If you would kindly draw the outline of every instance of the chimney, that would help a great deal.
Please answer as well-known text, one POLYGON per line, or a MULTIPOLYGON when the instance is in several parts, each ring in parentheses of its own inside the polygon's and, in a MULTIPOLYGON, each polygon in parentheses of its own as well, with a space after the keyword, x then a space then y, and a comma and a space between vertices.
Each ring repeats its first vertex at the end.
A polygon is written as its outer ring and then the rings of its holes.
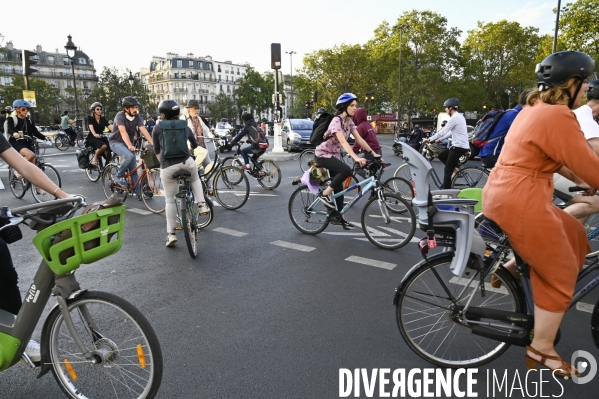
POLYGON ((187 58, 194 58, 194 54, 190 52, 190 53, 187 54, 187 58))
POLYGON ((38 44, 36 47, 36 51, 38 54, 42 52, 42 46, 38 44))
POLYGON ((12 50, 14 49, 12 41, 8 41, 6 45, 6 49, 8 50, 12 50))

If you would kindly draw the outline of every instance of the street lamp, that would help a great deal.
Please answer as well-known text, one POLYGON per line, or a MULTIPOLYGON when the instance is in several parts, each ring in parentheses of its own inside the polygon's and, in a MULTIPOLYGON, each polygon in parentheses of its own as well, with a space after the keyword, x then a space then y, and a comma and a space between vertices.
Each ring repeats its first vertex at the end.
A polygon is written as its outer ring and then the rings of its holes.
POLYGON ((290 67, 291 75, 290 73, 291 81, 291 86, 290 105, 290 109, 292 109, 293 105, 293 75, 292 62, 292 58, 293 54, 298 54, 295 51, 285 52, 290 55, 290 67))
POLYGON ((90 93, 88 88, 84 88, 83 93, 83 95, 85 99, 85 107, 87 110, 88 106, 88 101, 87 101, 89 97, 90 93))
POLYGON ((402 39, 403 29, 407 26, 405 25, 398 25, 398 28, 400 32, 399 49, 399 66, 398 71, 399 69, 398 76, 398 124, 399 126, 401 107, 401 63, 402 43, 402 39))
POLYGON ((132 90, 135 78, 134 77, 132 74, 131 70, 128 78, 131 89, 131 96, 133 96, 133 92, 132 90))
POLYGON ((79 105, 78 101, 76 81, 74 65, 74 62, 77 48, 72 41, 71 35, 68 35, 68 43, 64 46, 67 52, 67 56, 70 60, 71 65, 72 69, 74 92, 75 97, 76 117, 76 125, 81 128, 82 122, 80 115, 79 105))
POLYGON ((369 92, 367 93, 366 94, 366 98, 365 103, 367 107, 368 114, 370 114, 370 105, 374 103, 374 98, 375 100, 374 93, 370 92, 369 92))
POLYGON ((559 26, 560 11, 561 5, 561 0, 558 0, 557 10, 556 15, 556 21, 554 34, 553 47, 553 52, 554 54, 557 50, 557 41, 559 26))

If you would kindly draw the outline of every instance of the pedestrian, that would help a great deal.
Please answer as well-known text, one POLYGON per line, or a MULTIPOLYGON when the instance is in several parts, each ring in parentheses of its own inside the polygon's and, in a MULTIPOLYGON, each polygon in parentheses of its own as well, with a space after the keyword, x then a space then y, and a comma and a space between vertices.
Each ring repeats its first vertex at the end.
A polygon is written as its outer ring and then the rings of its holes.
POLYGON ((156 124, 152 116, 149 116, 146 121, 145 124, 146 128, 150 134, 151 132, 152 134, 153 129, 156 124))
POLYGON ((71 146, 75 146, 76 134, 72 127, 73 123, 73 121, 69 119, 69 112, 67 109, 63 114, 61 118, 61 127, 64 132, 69 136, 70 144, 71 146))

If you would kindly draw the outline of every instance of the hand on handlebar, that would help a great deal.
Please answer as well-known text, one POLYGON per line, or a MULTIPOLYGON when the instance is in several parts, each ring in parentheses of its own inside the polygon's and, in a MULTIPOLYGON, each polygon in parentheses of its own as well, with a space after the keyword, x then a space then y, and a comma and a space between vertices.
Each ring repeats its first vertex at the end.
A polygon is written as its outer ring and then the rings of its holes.
POLYGON ((364 158, 358 158, 357 162, 356 160, 355 162, 359 163, 361 167, 365 166, 367 164, 367 160, 364 158))

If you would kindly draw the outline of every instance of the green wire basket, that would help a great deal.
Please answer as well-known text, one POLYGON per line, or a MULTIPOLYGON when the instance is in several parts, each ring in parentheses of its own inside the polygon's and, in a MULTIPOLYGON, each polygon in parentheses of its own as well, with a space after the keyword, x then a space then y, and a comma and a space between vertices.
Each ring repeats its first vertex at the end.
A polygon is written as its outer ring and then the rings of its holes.
POLYGON ((102 209, 63 221, 48 227, 37 234, 33 239, 33 243, 52 271, 59 276, 72 272, 82 264, 90 264, 115 253, 121 248, 123 235, 125 206, 118 206, 102 209), (56 242, 54 237, 59 234, 62 241, 56 242))

